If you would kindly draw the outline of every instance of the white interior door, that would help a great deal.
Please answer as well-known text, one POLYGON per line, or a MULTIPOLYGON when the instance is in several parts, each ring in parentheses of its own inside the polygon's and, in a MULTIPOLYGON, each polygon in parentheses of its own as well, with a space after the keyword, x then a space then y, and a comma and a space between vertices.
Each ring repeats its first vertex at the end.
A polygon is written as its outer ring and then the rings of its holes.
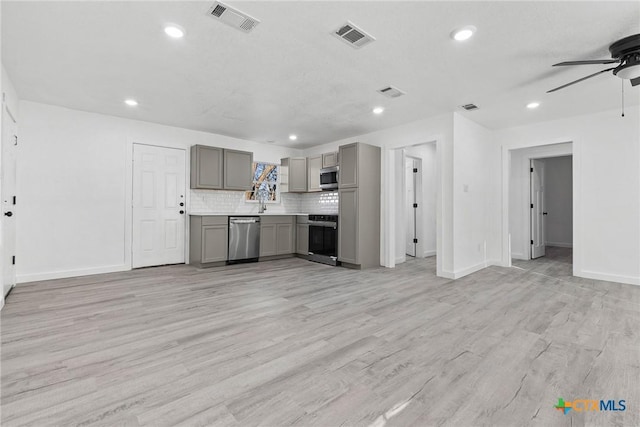
POLYGON ((545 248, 544 211, 544 160, 531 159, 531 189, 530 194, 531 210, 530 208, 531 215, 530 219, 531 225, 531 259, 545 256, 545 248))
POLYGON ((16 236, 16 211, 15 207, 16 201, 16 167, 17 145, 17 124, 6 105, 3 105, 2 111, 1 166, 1 184, 2 206, 1 243, 3 294, 6 296, 16 282, 15 258, 16 236))
POLYGON ((186 179, 185 150, 137 144, 133 144, 133 223, 132 227, 133 239, 132 264, 133 268, 159 265, 185 263, 184 245, 185 239, 185 207, 186 179))
POLYGON ((414 239, 416 239, 416 209, 414 205, 416 202, 416 173, 413 172, 415 167, 415 160, 412 158, 405 158, 405 174, 406 190, 405 199, 406 245, 406 254, 413 257, 416 257, 416 244, 414 239))

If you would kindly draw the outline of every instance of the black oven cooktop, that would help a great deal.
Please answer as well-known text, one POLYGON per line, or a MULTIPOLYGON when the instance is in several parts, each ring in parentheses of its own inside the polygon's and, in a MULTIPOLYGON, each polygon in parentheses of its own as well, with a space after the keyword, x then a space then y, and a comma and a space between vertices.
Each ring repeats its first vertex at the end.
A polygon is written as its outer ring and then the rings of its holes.
POLYGON ((338 215, 328 215, 322 214, 320 215, 309 215, 308 223, 309 225, 309 260, 335 266, 339 264, 337 260, 338 226, 338 215))

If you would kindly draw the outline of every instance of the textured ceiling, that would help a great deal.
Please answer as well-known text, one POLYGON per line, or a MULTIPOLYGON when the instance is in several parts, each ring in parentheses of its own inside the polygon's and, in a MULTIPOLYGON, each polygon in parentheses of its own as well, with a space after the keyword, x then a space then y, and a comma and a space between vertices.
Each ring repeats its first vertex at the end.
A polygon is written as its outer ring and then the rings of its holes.
MULTIPOLYGON (((460 111, 459 105, 475 102, 481 109, 462 114, 490 128, 501 128, 621 107, 621 80, 608 73, 552 94, 545 91, 603 68, 597 65, 551 69, 551 64, 565 60, 609 58, 608 45, 623 36, 640 33, 640 2, 591 1, 587 2, 380 2, 343 1, 255 2, 231 1, 227 3, 263 21, 249 35, 209 18, 205 13, 213 2, 133 2, 20 2, 2 1, 2 60, 22 99, 217 133, 260 142, 271 140, 283 145, 306 147, 374 131, 447 112, 460 111), (377 38, 375 42, 356 51, 329 33, 349 19, 377 38), (478 28, 476 36, 462 44, 448 37, 453 28, 471 24, 478 28), (186 36, 179 40, 169 39, 162 30, 168 21, 186 28, 186 36), (407 92, 406 96, 389 100, 375 91, 390 84, 407 92), (141 105, 133 109, 122 104, 126 97, 136 98, 141 105), (374 116, 370 110, 379 104, 387 108, 382 116, 374 116), (525 105, 532 100, 542 103, 537 110, 526 110, 525 105), (286 138, 291 132, 300 136, 295 143, 286 138)), ((625 89, 627 106, 640 103, 640 87, 632 88, 628 82, 625 89)))

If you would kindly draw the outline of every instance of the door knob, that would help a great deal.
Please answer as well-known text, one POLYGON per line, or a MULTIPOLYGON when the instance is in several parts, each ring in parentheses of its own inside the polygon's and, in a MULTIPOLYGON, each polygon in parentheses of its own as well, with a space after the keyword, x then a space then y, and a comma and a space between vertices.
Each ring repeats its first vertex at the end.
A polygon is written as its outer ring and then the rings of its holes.
POLYGON ((180 210, 179 212, 180 214, 184 214, 184 210, 180 210))
POLYGON ((14 214, 10 211, 7 212, 5 212, 4 215, 10 217, 14 214))

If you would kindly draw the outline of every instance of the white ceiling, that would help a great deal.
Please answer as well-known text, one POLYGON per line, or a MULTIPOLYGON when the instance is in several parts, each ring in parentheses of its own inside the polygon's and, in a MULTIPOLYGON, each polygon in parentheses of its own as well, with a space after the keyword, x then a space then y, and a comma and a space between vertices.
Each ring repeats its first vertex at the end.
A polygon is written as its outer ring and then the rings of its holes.
MULTIPOLYGON (((260 142, 275 140, 277 144, 306 147, 362 134, 446 112, 459 111, 462 104, 475 103, 481 110, 462 114, 490 128, 501 128, 621 107, 621 80, 607 73, 550 95, 545 91, 604 68, 597 65, 551 69, 551 64, 565 60, 609 58, 608 45, 620 38, 640 32, 640 2, 589 1, 585 2, 383 2, 339 1, 259 2, 231 1, 226 3, 263 21, 249 35, 209 18, 205 13, 214 1, 44 2, 2 2, 2 60, 22 99, 227 135, 260 142), (378 39, 357 51, 330 34, 348 19, 378 39), (471 24, 478 28, 476 35, 462 44, 448 37, 453 28, 471 24), (177 23, 188 31, 182 40, 169 39, 162 30, 167 22, 177 23), (403 98, 387 99, 375 91, 390 84, 408 92, 403 98), (122 101, 131 96, 141 103, 137 108, 127 107, 122 101), (370 110, 379 104, 387 109, 382 116, 374 116, 370 110), (526 110, 525 105, 532 100, 542 102, 537 110, 526 110), (287 138, 290 132, 300 136, 293 144, 287 138)), ((640 88, 625 84, 626 105, 640 104, 640 88)))

